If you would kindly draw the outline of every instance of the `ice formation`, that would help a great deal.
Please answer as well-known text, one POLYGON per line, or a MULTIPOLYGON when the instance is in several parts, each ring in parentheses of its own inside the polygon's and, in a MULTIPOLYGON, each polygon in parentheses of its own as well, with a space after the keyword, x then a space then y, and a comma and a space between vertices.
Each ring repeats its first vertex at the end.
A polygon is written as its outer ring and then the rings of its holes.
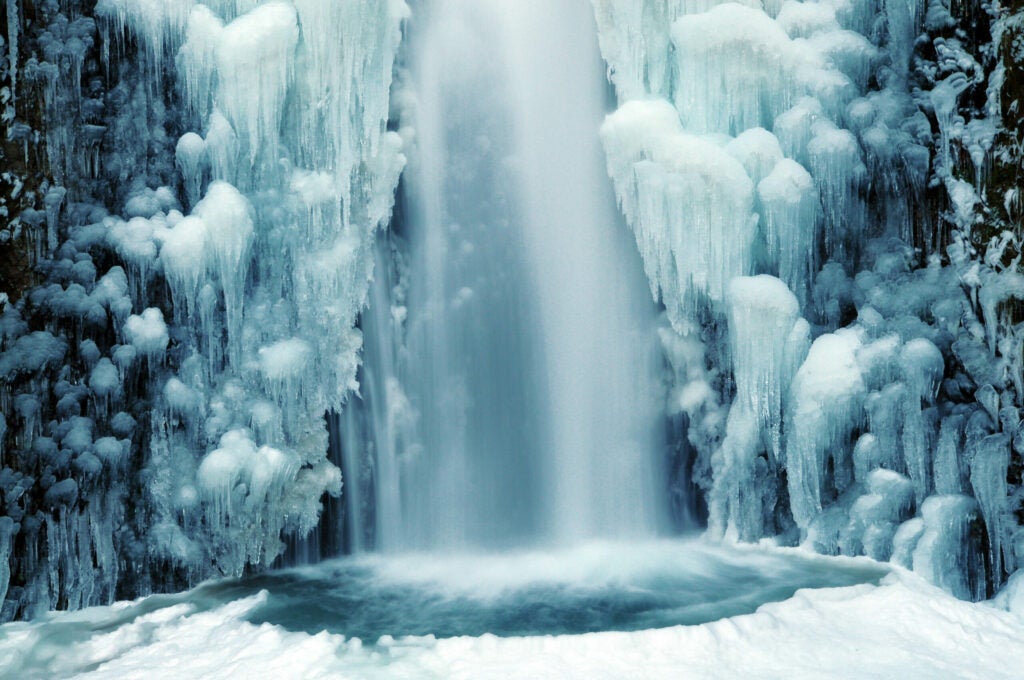
POLYGON ((708 495, 710 532, 747 541, 774 534, 828 553, 864 554, 901 563, 961 597, 978 598, 1015 569, 1019 532, 1006 519, 1020 497, 1013 471, 1020 421, 1019 349, 1008 303, 1024 294, 1008 245, 1019 241, 1007 231, 992 239, 983 265, 973 243, 1002 75, 994 73, 987 106, 969 124, 964 117, 963 93, 986 82, 962 35, 947 34, 957 23, 947 2, 637 2, 594 0, 602 50, 619 104, 601 129, 618 201, 637 241, 654 294, 666 308, 676 337, 664 339, 675 377, 668 411, 685 413, 690 444, 699 450, 694 470, 708 495), (937 66, 925 75, 911 45, 934 39, 937 66), (949 201, 945 217, 925 217, 922 204, 949 201), (926 218, 952 225, 953 239, 946 240, 926 218), (924 186, 930 172, 946 195, 938 197, 924 186), (911 78, 931 82, 923 94, 907 88, 911 78), (721 364, 729 365, 733 382, 721 381, 721 364), (933 141, 926 116, 933 115, 938 133, 933 141), (934 170, 927 165, 931 146, 936 150, 934 170))
MULTIPOLYGON (((360 340, 356 322, 367 296, 375 231, 388 220, 403 159, 399 136, 386 130, 392 69, 407 9, 402 2, 223 2, 102 0, 91 17, 74 20, 63 45, 75 56, 86 50, 73 41, 78 33, 102 42, 102 58, 123 95, 109 125, 123 133, 132 121, 163 115, 161 127, 177 136, 136 135, 142 151, 152 142, 169 160, 138 181, 107 205, 121 216, 73 202, 89 198, 83 186, 45 194, 51 286, 32 294, 33 305, 50 310, 47 329, 25 334, 20 309, 4 304, 3 376, 24 376, 4 388, 4 412, 17 403, 19 457, 33 451, 39 467, 6 483, 6 546, 15 538, 19 580, 5 617, 52 607, 75 607, 112 600, 126 578, 121 555, 132 554, 132 589, 159 587, 160 571, 177 570, 189 580, 274 562, 289 535, 304 537, 318 523, 322 496, 340 493, 340 471, 327 460, 326 410, 340 409, 354 384, 360 340), (57 375, 58 419, 47 423, 33 394, 44 393, 57 375), (44 490, 41 513, 10 494, 36 484, 44 490), (176 85, 185 102, 177 112, 167 110, 176 85), (93 329, 75 347, 73 327, 93 329), (312 192, 309 177, 321 178, 312 192)), ((74 154, 70 142, 48 145, 72 179, 74 154)), ((55 110, 48 125, 54 140, 77 135, 55 110)), ((134 155, 105 159, 128 171, 134 155)))
MULTIPOLYGON (((710 528, 721 534, 728 524, 726 533, 748 541, 762 534, 771 521, 764 518, 765 513, 771 514, 774 510, 754 494, 749 493, 749 488, 763 484, 761 479, 766 471, 762 453, 771 464, 778 465, 784 453, 782 434, 784 396, 788 394, 797 368, 808 351, 809 325, 799 315, 799 302, 781 280, 767 275, 752 277, 736 277, 730 282, 727 305, 736 390, 736 398, 730 411, 721 448, 712 461, 716 487, 712 493, 710 528)), ((791 480, 794 466, 790 462, 791 480)))

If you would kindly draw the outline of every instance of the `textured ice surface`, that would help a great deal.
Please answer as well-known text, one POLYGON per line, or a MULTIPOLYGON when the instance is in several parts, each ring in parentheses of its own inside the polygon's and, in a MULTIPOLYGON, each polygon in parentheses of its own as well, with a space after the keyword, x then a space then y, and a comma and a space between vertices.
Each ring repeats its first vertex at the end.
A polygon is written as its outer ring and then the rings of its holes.
POLYGON ((620 109, 610 115, 602 132, 620 205, 636 236, 654 292, 664 301, 678 330, 684 317, 694 311, 694 294, 707 293, 714 302, 722 302, 727 281, 768 264, 803 301, 820 234, 824 237, 827 255, 845 256, 847 231, 863 224, 859 194, 866 174, 856 137, 832 122, 858 88, 843 70, 856 70, 835 46, 852 40, 869 52, 874 49, 863 37, 841 28, 829 3, 816 13, 802 10, 802 3, 789 3, 778 20, 756 3, 685 2, 643 3, 642 9, 595 1, 603 53, 619 95, 620 109), (742 171, 726 162, 722 150, 740 161, 742 171))
POLYGON ((763 453, 772 460, 778 460, 784 453, 782 437, 783 409, 794 375, 807 353, 810 342, 808 323, 799 316, 799 303, 783 282, 775 277, 763 275, 754 277, 736 277, 730 283, 727 296, 729 326, 737 394, 728 418, 725 437, 720 454, 712 461, 717 483, 712 492, 710 528, 714 532, 726 531, 730 536, 751 540, 763 534, 766 526, 762 516, 772 508, 762 507, 761 497, 749 493, 749 486, 762 484, 758 479, 759 456, 763 453))
POLYGON ((628 101, 606 119, 602 131, 610 174, 614 180, 619 203, 636 237, 653 290, 665 304, 674 323, 680 324, 694 305, 693 298, 703 292, 716 301, 723 301, 728 281, 735 276, 750 273, 751 251, 757 222, 753 210, 753 184, 740 162, 712 139, 685 132, 673 107, 665 100, 628 101))
MULTIPOLYGON (((402 3, 183 3, 164 29, 166 44, 176 51, 177 80, 197 127, 178 139, 175 156, 189 207, 188 215, 158 224, 155 216, 126 235, 126 247, 144 248, 152 238, 171 291, 179 342, 175 374, 168 376, 154 418, 153 455, 147 466, 161 482, 152 489, 156 506, 170 513, 153 521, 181 524, 186 535, 195 530, 194 519, 203 516, 210 526, 198 537, 223 570, 238 571, 247 563, 268 563, 281 551, 280 532, 305 534, 317 521, 322 493, 338 494, 340 473, 327 462, 323 412, 339 407, 353 385, 361 337, 353 327, 366 298, 374 230, 389 214, 397 176, 404 162, 396 135, 384 132, 391 70, 405 8, 402 3)), ((127 2, 127 17, 141 17, 143 7, 127 2)), ((195 552, 173 549, 169 557, 178 560, 195 552)), ((144 354, 155 345, 131 341, 144 354)))
POLYGON ((74 19, 79 3, 48 7, 42 20, 51 23, 43 38, 56 75, 47 91, 49 148, 69 187, 44 185, 35 218, 44 236, 36 255, 50 279, 28 294, 28 308, 4 302, 0 365, 5 415, 18 413, 18 473, 5 469, 3 512, 18 518, 10 528, 23 537, 13 562, 19 581, 4 616, 25 615, 29 608, 71 607, 111 601, 127 558, 143 592, 172 570, 179 585, 208 574, 240 573, 247 564, 268 565, 284 550, 284 536, 305 536, 318 522, 324 497, 340 493, 340 471, 327 460, 326 410, 339 409, 354 388, 361 338, 355 322, 366 301, 376 231, 389 217, 404 160, 399 136, 386 130, 392 69, 407 8, 403 2, 101 0, 93 18, 74 19), (116 149, 103 149, 88 168, 79 168, 77 110, 117 131, 116 149), (101 58, 112 92, 107 102, 77 90, 85 58, 101 58), (85 204, 81 182, 100 179, 94 173, 110 173, 106 209, 85 204), (46 319, 31 333, 20 315, 30 310, 46 319), (37 395, 54 392, 50 419, 37 395), (35 493, 46 507, 25 505, 35 493))
POLYGON ((934 88, 920 96, 908 92, 912 48, 922 27, 945 31, 952 20, 940 2, 624 2, 594 0, 601 46, 620 106, 607 117, 602 134, 619 203, 637 241, 655 297, 663 301, 679 339, 665 340, 675 379, 667 410, 688 416, 688 443, 699 450, 696 470, 712 472, 697 481, 708 493, 711 530, 747 540, 778 532, 827 552, 890 557, 964 597, 979 597, 978 578, 1002 581, 1018 561, 1007 519, 1019 493, 1006 480, 1012 439, 1020 429, 1021 361, 1006 303, 1024 297, 1017 261, 1006 265, 1010 236, 993 237, 983 266, 968 244, 980 202, 978 164, 987 156, 991 119, 964 120, 963 92, 985 76, 960 39, 935 38, 938 63, 934 88), (934 186, 944 186, 951 204, 947 220, 955 226, 946 267, 931 226, 915 226, 929 174, 934 186), (732 365, 732 382, 694 367, 704 362, 732 365), (988 532, 988 567, 975 561, 981 527, 988 532), (920 108, 935 116, 935 140, 920 108), (974 177, 959 177, 968 156, 974 177), (938 154, 930 165, 928 146, 934 142, 938 154), (802 316, 805 328, 786 332, 802 316), (794 357, 780 359, 782 346, 794 357))

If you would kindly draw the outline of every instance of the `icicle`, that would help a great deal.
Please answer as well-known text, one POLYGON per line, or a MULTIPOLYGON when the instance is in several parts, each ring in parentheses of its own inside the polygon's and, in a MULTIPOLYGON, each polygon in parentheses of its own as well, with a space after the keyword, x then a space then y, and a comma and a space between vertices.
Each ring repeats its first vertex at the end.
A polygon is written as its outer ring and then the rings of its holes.
POLYGON ((933 463, 933 474, 936 492, 940 494, 960 494, 966 490, 964 470, 961 466, 961 458, 960 453, 964 447, 964 416, 957 414, 943 419, 940 430, 939 438, 933 463))
POLYGON ((20 527, 9 517, 0 517, 0 603, 5 602, 10 583, 11 572, 9 559, 13 545, 14 536, 20 527))
MULTIPOLYGON (((163 60, 175 49, 182 38, 189 13, 195 0, 100 0, 96 7, 96 15, 107 18, 113 28, 112 35, 119 37, 127 28, 140 40, 146 49, 148 71, 156 83, 160 83, 162 79, 163 60)), ((104 42, 109 42, 109 36, 104 42)))
POLYGON ((195 6, 189 15, 186 30, 186 38, 177 55, 178 82, 183 94, 189 112, 200 120, 205 120, 207 116, 214 97, 217 80, 217 73, 215 69, 217 49, 222 37, 224 29, 223 22, 205 5, 200 4, 195 6))
POLYGON ((779 161, 772 170, 757 186, 758 196, 762 207, 765 237, 770 257, 777 264, 779 276, 802 302, 806 303, 814 260, 815 233, 819 207, 819 197, 810 174, 798 163, 788 158, 779 161))
POLYGON ((1012 572, 1015 568, 1014 559, 1009 539, 1009 530, 1007 526, 1008 494, 1006 475, 1010 460, 1010 448, 1007 436, 1002 434, 986 436, 979 444, 970 465, 971 469, 970 481, 985 521, 989 539, 989 554, 993 578, 1001 581, 1003 572, 1012 572))
POLYGON ((756 277, 739 277, 730 282, 728 291, 729 327, 737 394, 737 399, 745 402, 749 411, 757 418, 761 428, 769 434, 773 453, 777 457, 781 449, 782 405, 793 376, 792 367, 798 366, 804 359, 799 342, 793 342, 795 326, 799 319, 799 302, 781 280, 762 274, 756 277))
POLYGON ((811 125, 812 136, 807 145, 809 166, 818 186, 824 213, 824 227, 826 251, 829 256, 842 261, 848 253, 856 256, 856 246, 866 217, 865 206, 860 194, 868 172, 861 159, 861 152, 855 137, 849 131, 840 129, 828 120, 819 120, 811 125))
POLYGON ((910 513, 913 503, 913 486, 905 476, 887 469, 874 469, 867 476, 867 492, 855 501, 850 510, 850 524, 844 531, 842 542, 842 553, 854 555, 862 553, 875 559, 888 560, 893 548, 893 540, 898 526, 910 513))
POLYGON ((194 206, 199 203, 205 170, 208 163, 205 140, 197 134, 192 132, 182 135, 176 146, 176 165, 182 177, 189 205, 194 206))
POLYGON ((681 322, 694 294, 705 292, 714 300, 723 301, 728 280, 749 273, 754 235, 753 186, 741 164, 713 142, 684 133, 673 107, 663 100, 630 101, 606 119, 601 131, 608 157, 608 166, 621 207, 635 235, 653 291, 660 292, 675 325, 681 322))
POLYGON ((263 152, 268 153, 271 161, 277 161, 278 139, 286 92, 292 76, 294 54, 299 36, 296 9, 285 2, 268 2, 229 23, 217 39, 217 59, 218 105, 244 141, 251 164, 263 152))
POLYGON ((914 483, 917 503, 922 503, 931 490, 933 462, 930 444, 934 441, 933 424, 928 420, 927 413, 922 411, 922 402, 929 404, 933 403, 944 372, 944 361, 941 353, 934 344, 924 338, 917 338, 905 344, 900 353, 900 363, 908 393, 903 405, 904 420, 902 430, 903 455, 910 476, 914 483))
MULTIPOLYGON (((244 289, 248 270, 249 254, 254 238, 254 226, 252 216, 252 208, 248 200, 231 185, 225 182, 216 181, 211 183, 204 198, 196 207, 192 214, 207 225, 207 254, 206 259, 208 271, 215 273, 223 289, 226 309, 229 352, 240 352, 240 348, 244 300, 244 289)), ((236 353, 235 359, 240 358, 236 353)))
POLYGON ((984 581, 979 577, 981 559, 975 552, 977 546, 971 543, 972 526, 978 517, 978 503, 972 498, 961 495, 936 495, 928 498, 921 508, 924 530, 913 552, 912 562, 913 570, 934 584, 963 599, 978 600, 984 596, 984 581))
POLYGON ((752 182, 757 185, 772 172, 778 163, 783 160, 783 153, 778 140, 772 133, 760 127, 755 127, 744 131, 726 145, 725 150, 739 160, 752 182))
POLYGON ((683 117, 685 127, 696 132, 718 132, 733 134, 770 123, 776 115, 790 106, 796 90, 794 70, 800 57, 793 50, 793 44, 780 26, 761 10, 732 5, 715 7, 706 12, 684 16, 673 24, 671 34, 677 57, 678 80, 673 100, 683 117))
POLYGON ((805 529, 822 509, 822 496, 828 458, 836 459, 841 463, 847 449, 850 432, 857 423, 866 391, 862 374, 856 359, 856 351, 862 344, 862 337, 855 330, 841 329, 834 333, 820 336, 812 344, 806 360, 797 372, 791 388, 787 430, 787 455, 788 484, 794 520, 805 529))
POLYGON ((59 217, 61 208, 64 202, 67 191, 64 187, 53 187, 46 194, 44 198, 44 202, 46 210, 47 232, 47 248, 51 253, 57 249, 58 243, 59 217))

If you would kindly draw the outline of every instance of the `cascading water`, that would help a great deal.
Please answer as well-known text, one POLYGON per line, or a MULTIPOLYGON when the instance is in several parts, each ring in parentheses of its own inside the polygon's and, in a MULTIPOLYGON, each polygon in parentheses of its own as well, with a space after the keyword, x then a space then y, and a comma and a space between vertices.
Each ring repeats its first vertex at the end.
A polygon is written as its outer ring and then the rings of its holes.
POLYGON ((658 530, 663 495, 656 490, 656 464, 661 453, 656 318, 636 252, 616 210, 598 136, 606 90, 591 9, 587 2, 439 0, 421 8, 411 29, 414 146, 407 175, 408 299, 400 306, 391 285, 376 285, 364 324, 368 343, 363 374, 365 409, 350 408, 346 424, 361 435, 347 438, 347 480, 372 480, 351 491, 348 507, 352 536, 365 537, 373 521, 377 547, 425 547, 571 540, 604 535, 637 536, 658 530))

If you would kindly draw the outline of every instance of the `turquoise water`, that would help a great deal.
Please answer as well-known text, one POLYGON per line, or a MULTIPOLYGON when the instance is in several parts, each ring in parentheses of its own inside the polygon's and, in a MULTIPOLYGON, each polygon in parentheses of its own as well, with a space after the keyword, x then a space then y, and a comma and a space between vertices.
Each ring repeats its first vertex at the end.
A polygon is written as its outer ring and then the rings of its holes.
POLYGON ((789 599, 800 588, 836 587, 878 581, 887 571, 883 566, 868 562, 829 562, 797 551, 771 552, 715 546, 700 542, 660 542, 645 544, 593 544, 566 551, 440 556, 430 555, 376 556, 341 560, 249 578, 208 584, 195 591, 195 597, 217 604, 268 591, 266 602, 249 615, 253 623, 270 623, 290 630, 314 633, 325 630, 372 643, 382 636, 433 635, 437 637, 493 635, 510 636, 581 633, 611 630, 628 631, 679 625, 694 625, 755 611, 761 604, 789 599))

